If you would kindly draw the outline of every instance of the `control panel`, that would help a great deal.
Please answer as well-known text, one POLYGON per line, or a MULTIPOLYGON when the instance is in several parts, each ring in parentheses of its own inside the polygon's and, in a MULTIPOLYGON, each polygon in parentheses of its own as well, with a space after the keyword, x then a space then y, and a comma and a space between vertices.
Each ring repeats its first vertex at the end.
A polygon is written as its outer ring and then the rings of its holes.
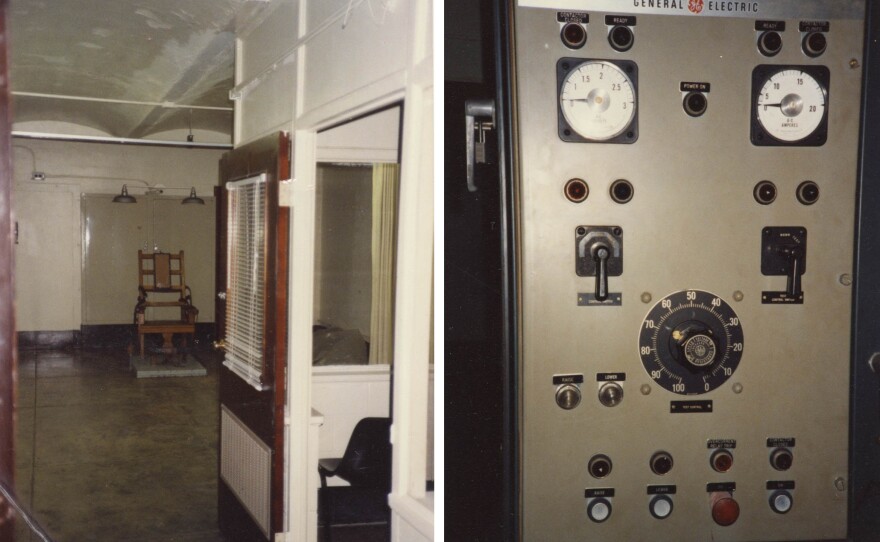
POLYGON ((513 144, 516 166, 520 340, 519 409, 521 526, 522 540, 687 541, 841 540, 847 537, 849 401, 853 256, 862 82, 864 1, 804 0, 518 0, 512 11, 513 144))

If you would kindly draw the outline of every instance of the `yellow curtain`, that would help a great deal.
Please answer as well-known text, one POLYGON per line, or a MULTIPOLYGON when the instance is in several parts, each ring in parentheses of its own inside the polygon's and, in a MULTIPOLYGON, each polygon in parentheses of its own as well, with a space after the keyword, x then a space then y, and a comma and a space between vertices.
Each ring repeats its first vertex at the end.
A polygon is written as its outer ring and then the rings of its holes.
POLYGON ((394 271, 396 239, 396 225, 399 173, 399 164, 375 164, 373 167, 372 194, 372 276, 370 352, 369 364, 391 364, 393 359, 394 289, 394 271))

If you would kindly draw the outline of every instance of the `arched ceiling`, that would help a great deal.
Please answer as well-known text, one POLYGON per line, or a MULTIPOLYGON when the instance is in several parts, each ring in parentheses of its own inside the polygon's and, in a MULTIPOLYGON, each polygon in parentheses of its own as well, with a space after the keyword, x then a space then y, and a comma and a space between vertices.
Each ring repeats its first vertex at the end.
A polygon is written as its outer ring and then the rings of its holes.
POLYGON ((231 110, 183 109, 139 104, 146 102, 232 109, 227 93, 233 85, 234 55, 234 27, 242 12, 264 2, 240 0, 12 0, 10 8, 11 61, 10 80, 13 92, 14 124, 41 123, 47 126, 73 124, 117 137, 149 139, 151 134, 179 130, 216 132, 216 138, 231 140, 233 120, 231 110), (61 97, 95 98, 101 101, 70 100, 61 97), (139 102, 135 104, 112 103, 113 100, 139 102))

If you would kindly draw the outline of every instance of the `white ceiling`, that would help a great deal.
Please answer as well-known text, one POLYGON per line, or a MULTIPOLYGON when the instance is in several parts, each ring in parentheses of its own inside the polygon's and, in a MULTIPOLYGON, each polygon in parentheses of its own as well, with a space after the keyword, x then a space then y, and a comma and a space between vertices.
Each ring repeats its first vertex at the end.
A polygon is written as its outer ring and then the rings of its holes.
POLYGON ((232 109, 227 93, 233 85, 235 24, 267 3, 251 0, 12 0, 10 9, 11 69, 10 79, 13 92, 14 130, 103 135, 126 138, 160 139, 185 137, 191 126, 197 141, 231 141, 232 111, 113 103, 114 100, 225 108, 232 109), (102 101, 69 100, 56 97, 36 97, 29 94, 94 98, 102 101))

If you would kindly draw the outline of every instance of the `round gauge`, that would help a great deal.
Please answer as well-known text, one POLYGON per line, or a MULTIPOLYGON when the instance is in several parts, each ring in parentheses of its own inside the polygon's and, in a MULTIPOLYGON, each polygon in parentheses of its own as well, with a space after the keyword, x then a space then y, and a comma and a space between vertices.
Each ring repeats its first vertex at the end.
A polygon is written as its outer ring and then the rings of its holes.
POLYGON ((755 104, 757 120, 763 130, 777 140, 790 143, 802 141, 816 132, 825 118, 827 98, 827 87, 805 70, 794 67, 779 70, 764 79, 757 95, 755 104))
POLYGON ((674 293, 660 300, 647 315, 641 327, 639 342, 641 360, 646 371, 657 384, 671 392, 683 395, 696 395, 708 392, 723 384, 736 370, 743 352, 743 332, 738 317, 730 306, 718 296, 708 292, 697 290, 687 290, 674 293))
POLYGON ((634 119, 636 106, 636 90, 633 81, 622 68, 612 62, 599 60, 588 60, 574 66, 570 71, 566 72, 561 82, 559 97, 560 110, 565 121, 571 129, 584 139, 592 141, 608 141, 622 134, 630 125, 634 119))

